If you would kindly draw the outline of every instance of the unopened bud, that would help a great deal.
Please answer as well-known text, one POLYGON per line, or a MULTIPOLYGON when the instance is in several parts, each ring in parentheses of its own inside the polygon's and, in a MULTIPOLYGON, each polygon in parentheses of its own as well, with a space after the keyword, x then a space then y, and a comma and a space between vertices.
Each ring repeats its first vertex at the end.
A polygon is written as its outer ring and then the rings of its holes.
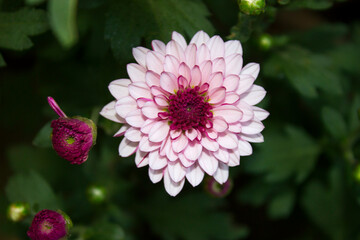
POLYGON ((98 204, 103 203, 106 199, 106 190, 104 187, 96 185, 92 185, 87 188, 87 195, 89 202, 93 203, 94 204, 98 204))
POLYGON ((265 11, 265 7, 266 5, 265 0, 238 0, 238 4, 241 12, 242 12, 248 15, 258 15, 264 12, 265 11))
POLYGON ((265 50, 269 50, 273 45, 273 38, 268 34, 264 34, 260 36, 259 41, 259 45, 261 49, 265 50))
POLYGON ((29 204, 27 203, 18 202, 16 203, 11 203, 8 208, 7 215, 10 220, 14 222, 18 222, 22 220, 27 216, 29 215, 30 209, 29 204))
POLYGON ((205 184, 205 188, 207 192, 211 194, 212 196, 220 198, 223 197, 227 196, 231 191, 232 190, 232 186, 233 184, 231 179, 228 179, 225 183, 221 184, 218 183, 215 179, 211 177, 212 178, 208 178, 205 184))

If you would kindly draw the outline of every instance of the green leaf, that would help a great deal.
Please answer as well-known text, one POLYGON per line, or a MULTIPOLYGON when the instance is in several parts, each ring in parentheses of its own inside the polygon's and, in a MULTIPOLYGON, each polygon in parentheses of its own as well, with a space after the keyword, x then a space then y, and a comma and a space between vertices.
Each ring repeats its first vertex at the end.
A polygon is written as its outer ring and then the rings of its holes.
POLYGON ((78 34, 76 20, 76 16, 78 0, 50 0, 48 5, 50 22, 53 31, 55 35, 63 47, 68 48, 72 46, 77 42, 78 38, 78 34))
POLYGON ((207 17, 210 15, 206 7, 201 1, 197 0, 147 0, 151 8, 156 22, 159 29, 160 35, 162 39, 169 39, 171 35, 172 31, 177 31, 182 33, 186 33, 191 38, 197 31, 202 30, 206 32, 211 35, 214 33, 214 29, 207 17))
POLYGON ((0 12, 0 47, 15 50, 22 50, 27 49, 33 46, 33 44, 29 37, 45 32, 48 28, 47 17, 45 11, 38 9, 33 9, 25 8, 15 12, 0 12))
POLYGON ((360 126, 359 112, 358 112, 360 109, 360 94, 356 94, 352 102, 351 109, 350 107, 349 120, 349 130, 354 131, 360 126))
POLYGON ((6 63, 1 53, 0 54, 0 67, 5 67, 6 65, 6 63))
POLYGON ((278 219, 285 218, 289 216, 293 208, 295 200, 295 195, 294 191, 290 190, 289 190, 282 192, 274 197, 271 201, 268 207, 268 214, 270 218, 274 219, 278 219))
POLYGON ((37 134, 34 139, 32 143, 36 146, 39 147, 50 147, 52 146, 51 137, 52 129, 50 125, 51 125, 51 121, 47 123, 46 123, 37 134))
POLYGON ((26 4, 31 5, 37 5, 42 3, 46 1, 44 0, 26 0, 26 4))
POLYGON ((101 221, 94 223, 92 228, 88 228, 88 231, 84 234, 86 234, 86 239, 93 240, 103 239, 104 240, 121 240, 125 239, 125 234, 123 230, 119 225, 112 223, 104 221, 101 221))
POLYGON ((329 180, 327 185, 315 180, 308 184, 301 200, 302 205, 310 219, 324 231, 328 235, 329 239, 335 240, 350 239, 347 235, 347 229, 353 225, 356 224, 359 212, 359 209, 354 207, 348 200, 346 197, 345 189, 343 183, 343 177, 339 168, 332 168, 328 176, 329 180), (352 209, 350 213, 346 209, 352 209), (354 215, 355 219, 351 216, 354 215))
POLYGON ((170 198, 162 193, 154 196, 148 202, 148 204, 141 209, 153 230, 164 239, 176 239, 191 240, 195 239, 199 240, 216 239, 220 239, 224 240, 231 239, 239 239, 246 236, 247 231, 242 227, 234 227, 230 215, 219 211, 214 211, 216 205, 216 199, 212 199, 204 194, 193 194, 177 198, 170 198))
POLYGON ((266 141, 260 147, 259 154, 250 162, 248 164, 249 171, 256 173, 261 173, 265 174, 265 179, 269 182, 274 182, 286 180, 290 177, 294 177, 297 183, 302 183, 313 169, 320 149, 317 143, 305 132, 301 129, 289 126, 285 128, 286 135, 279 134, 278 132, 274 132, 265 136, 266 141))
POLYGON ((150 16, 149 8, 145 2, 138 0, 126 0, 122 1, 114 1, 109 5, 109 9, 106 15, 105 32, 105 38, 110 41, 111 47, 114 55, 119 61, 126 62, 132 58, 131 53, 131 49, 140 45, 142 38, 149 32, 155 29, 155 24, 150 16))
POLYGON ((322 119, 326 128, 330 134, 337 138, 340 138, 345 136, 347 132, 347 127, 344 119, 342 115, 336 110, 332 108, 328 107, 324 107, 322 110, 322 119))
POLYGON ((27 173, 21 173, 11 176, 6 186, 5 190, 7 198, 11 202, 25 202, 29 203, 31 207, 37 211, 41 209, 51 209, 55 210, 59 208, 59 204, 53 191, 47 182, 39 174, 34 171, 31 171, 27 173))
POLYGON ((275 78, 279 78, 284 75, 298 92, 306 97, 318 97, 318 88, 329 93, 338 95, 342 93, 342 89, 339 76, 334 69, 330 58, 319 54, 314 54, 298 46, 291 46, 283 51, 275 54, 265 63, 264 72, 267 75, 275 78))

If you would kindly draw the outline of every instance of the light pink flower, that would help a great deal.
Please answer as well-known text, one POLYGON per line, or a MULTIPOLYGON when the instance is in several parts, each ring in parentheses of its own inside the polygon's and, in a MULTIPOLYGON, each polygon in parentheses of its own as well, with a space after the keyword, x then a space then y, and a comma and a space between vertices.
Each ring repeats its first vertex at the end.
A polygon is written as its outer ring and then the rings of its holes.
POLYGON ((264 142, 261 132, 264 128, 262 121, 269 115, 267 111, 254 106, 264 98, 266 92, 262 87, 253 84, 260 70, 258 63, 250 63, 243 67, 242 47, 239 41, 233 40, 225 42, 218 36, 209 37, 204 31, 198 31, 188 45, 181 34, 173 32, 171 41, 166 44, 157 40, 152 41, 152 50, 141 47, 133 48, 133 54, 137 63, 128 64, 127 69, 130 79, 119 79, 110 83, 109 90, 116 99, 105 106, 101 112, 103 116, 113 121, 124 124, 114 136, 124 136, 119 147, 120 156, 127 157, 135 153, 135 160, 137 167, 143 167, 149 165, 149 177, 154 184, 164 179, 165 190, 172 196, 177 195, 183 187, 186 178, 192 186, 197 186, 203 179, 205 173, 212 176, 221 184, 227 181, 229 173, 229 167, 240 165, 240 156, 252 155, 252 148, 249 142, 264 142))

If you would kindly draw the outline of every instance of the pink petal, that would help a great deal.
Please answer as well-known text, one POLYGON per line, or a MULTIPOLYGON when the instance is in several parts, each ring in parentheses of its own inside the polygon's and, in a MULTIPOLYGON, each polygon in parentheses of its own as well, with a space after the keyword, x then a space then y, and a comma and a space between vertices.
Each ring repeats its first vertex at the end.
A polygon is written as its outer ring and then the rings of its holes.
POLYGON ((151 51, 147 53, 146 57, 146 61, 148 70, 152 71, 158 74, 161 74, 163 70, 163 64, 165 57, 165 56, 163 53, 154 51, 151 51))
POLYGON ((184 179, 186 172, 185 168, 181 165, 180 161, 175 161, 177 162, 169 162, 168 167, 168 171, 171 178, 174 182, 178 182, 184 179))
POLYGON ((100 112, 101 115, 106 118, 115 122, 122 123, 124 122, 124 119, 117 114, 115 110, 115 107, 116 101, 113 101, 104 106, 100 112))
POLYGON ((151 99, 152 97, 150 90, 148 86, 145 82, 135 82, 129 85, 129 92, 131 96, 135 99, 142 98, 146 98, 151 99))
POLYGON ((160 156, 158 151, 153 151, 149 153, 149 166, 151 169, 158 170, 162 169, 167 166, 167 159, 164 157, 160 156))
POLYGON ((229 131, 235 133, 241 133, 241 128, 242 130, 241 123, 239 122, 231 124, 229 126, 229 131))
POLYGON ((225 72, 225 62, 224 58, 220 57, 221 58, 217 58, 213 60, 213 72, 221 72, 223 75, 225 72))
POLYGON ((171 139, 175 139, 179 137, 180 135, 181 133, 182 135, 182 130, 180 129, 176 130, 170 130, 170 133, 171 139))
POLYGON ((186 89, 188 87, 189 83, 187 79, 182 76, 179 76, 177 82, 178 82, 177 86, 178 84, 179 88, 183 88, 186 89))
POLYGON ((163 95, 168 96, 169 94, 169 93, 161 88, 162 87, 157 86, 153 86, 149 88, 151 89, 150 90, 153 96, 163 95))
POLYGON ((127 114, 135 110, 137 110, 137 104, 135 100, 132 97, 128 96, 120 99, 116 102, 115 109, 118 115, 119 115, 124 118, 128 115, 127 114))
POLYGON ((265 89, 262 87, 257 85, 253 85, 247 92, 241 95, 241 100, 251 105, 255 105, 258 103, 265 97, 266 93, 265 89))
MULTIPOLYGON (((178 73, 179 66, 180 64, 179 60, 175 57, 171 55, 167 55, 165 56, 164 65, 164 71, 175 74, 176 73, 178 73)), ((175 76, 176 78, 179 76, 175 76)))
POLYGON ((240 156, 234 152, 235 153, 230 153, 229 158, 228 166, 230 167, 234 167, 240 165, 240 156))
POLYGON ((172 94, 174 94, 178 89, 177 79, 175 75, 171 73, 167 72, 163 72, 160 77, 160 84, 161 88, 168 92, 172 94))
POLYGON ((195 44, 190 44, 190 45, 186 47, 185 54, 186 64, 191 68, 193 68, 196 63, 196 56, 197 48, 195 44))
POLYGON ((163 169, 157 170, 153 170, 155 169, 148 168, 148 174, 150 179, 154 184, 160 182, 163 176, 163 169))
POLYGON ((233 92, 229 93, 227 93, 225 99, 223 103, 224 104, 236 105, 236 101, 237 103, 240 99, 240 96, 237 94, 233 92))
POLYGON ((242 133, 246 134, 250 134, 250 135, 254 134, 258 134, 259 133, 264 129, 264 125, 260 122, 253 120, 242 124, 242 133))
POLYGON ((228 55, 225 59, 226 67, 226 76, 231 74, 238 75, 240 74, 242 68, 243 62, 242 55, 238 54, 233 54, 229 56, 228 55))
POLYGON ((165 156, 169 159, 167 160, 174 161, 178 159, 178 158, 177 154, 173 152, 172 148, 171 147, 171 140, 169 136, 163 141, 163 142, 160 149, 160 155, 165 156))
POLYGON ((126 131, 125 135, 125 139, 126 138, 131 141, 134 142, 139 142, 141 138, 141 132, 140 130, 136 128, 131 127, 126 131))
POLYGON ((221 162, 219 162, 219 165, 217 170, 214 174, 213 176, 216 181, 220 184, 221 184, 225 183, 228 179, 229 175, 229 169, 228 165, 221 162))
POLYGON ((202 84, 207 83, 210 81, 210 76, 212 73, 212 62, 210 61, 205 61, 207 62, 203 62, 200 66, 200 69, 202 74, 201 78, 201 82, 202 84))
POLYGON ((218 135, 217 141, 221 147, 225 148, 226 149, 234 149, 238 147, 238 141, 239 141, 237 137, 234 133, 226 132, 228 133, 223 133, 218 135))
POLYGON ((128 96, 129 93, 128 89, 128 85, 131 83, 130 79, 117 79, 119 80, 115 80, 110 83, 108 88, 109 88, 110 93, 117 99, 119 99, 123 97, 128 96))
POLYGON ((160 75, 154 72, 149 70, 149 71, 146 72, 145 79, 146 82, 149 87, 154 86, 159 86, 160 82, 160 75))
POLYGON ((175 57, 180 61, 178 62, 183 62, 185 60, 185 56, 184 49, 175 41, 173 40, 169 42, 168 43, 166 46, 166 53, 167 55, 171 55, 175 57))
POLYGON ((251 155, 253 151, 252 148, 252 146, 248 143, 250 142, 245 141, 240 139, 238 143, 238 149, 240 153, 240 156, 247 156, 251 155))
POLYGON ((162 53, 165 54, 165 51, 166 47, 164 43, 158 40, 153 40, 151 44, 154 51, 157 51, 162 53))
POLYGON ((224 106, 220 106, 213 109, 214 117, 219 116, 223 117, 227 123, 233 123, 239 121, 242 117, 243 114, 242 113, 240 109, 232 105, 222 105, 224 106))
POLYGON ((168 193, 168 194, 172 196, 176 196, 182 189, 184 185, 185 179, 185 177, 182 181, 178 182, 175 182, 171 179, 167 168, 166 168, 164 172, 164 185, 165 189, 168 193))
POLYGON ((204 176, 204 172, 200 167, 198 164, 195 164, 188 168, 187 169, 186 177, 190 184, 194 187, 198 185, 202 182, 204 176))
POLYGON ((135 59, 141 66, 146 67, 146 56, 147 52, 151 51, 150 50, 146 48, 142 47, 137 47, 132 49, 132 53, 135 59))
POLYGON ((181 63, 179 69, 179 75, 182 75, 189 83, 191 80, 191 71, 189 67, 184 63, 181 63))
POLYGON ((206 43, 210 38, 207 33, 204 32, 204 31, 200 31, 196 33, 193 37, 190 42, 190 44, 194 43, 198 47, 204 43, 206 43))
POLYGON ((223 74, 220 72, 214 72, 216 73, 212 73, 209 78, 209 91, 210 91, 215 88, 217 88, 223 86, 223 79, 224 81, 223 74))
POLYGON ((213 154, 208 152, 209 151, 203 151, 198 161, 198 162, 200 166, 205 172, 211 176, 215 173, 218 167, 218 161, 214 156, 213 154))
POLYGON ((242 134, 241 137, 242 139, 247 141, 250 142, 259 143, 264 142, 264 138, 262 134, 260 133, 256 134, 252 134, 248 135, 246 134, 242 134))
POLYGON ((196 62, 198 66, 199 65, 205 61, 210 60, 211 56, 210 55, 210 51, 208 47, 207 48, 206 44, 202 44, 199 48, 198 46, 197 54, 197 58, 196 62))
POLYGON ((213 129, 209 129, 205 132, 206 134, 206 136, 212 139, 216 139, 218 137, 218 133, 213 129))
POLYGON ((119 137, 124 135, 124 133, 131 127, 128 125, 123 125, 114 135, 114 137, 119 137))
POLYGON ((196 161, 191 161, 187 159, 183 153, 179 153, 178 156, 181 163, 185 168, 187 168, 193 165, 196 161))
POLYGON ((142 114, 140 109, 130 112, 127 114, 125 119, 128 124, 132 126, 137 128, 141 128, 145 122, 146 119, 145 118, 142 114))
POLYGON ((163 107, 167 107, 169 105, 168 100, 164 95, 157 95, 159 96, 155 96, 154 99, 155 102, 158 106, 163 107))
POLYGON ((246 75, 250 75, 254 77, 256 79, 259 73, 260 69, 260 65, 256 63, 249 63, 245 66, 244 67, 241 72, 241 75, 245 74, 246 75))
POLYGON ((211 139, 206 137, 203 137, 200 142, 201 142, 201 145, 208 150, 212 152, 214 152, 218 150, 219 148, 219 143, 218 145, 217 141, 211 139))
POLYGON ((213 118, 213 127, 215 131, 219 132, 223 132, 228 129, 228 123, 221 117, 215 117, 217 118, 213 118))
POLYGON ((149 102, 145 103, 141 110, 144 115, 148 118, 154 119, 158 117, 158 113, 163 111, 152 101, 147 101, 149 102))
POLYGON ((261 121, 265 120, 269 115, 269 112, 265 110, 255 106, 252 107, 254 112, 255 117, 261 121))
POLYGON ((226 91, 225 87, 217 87, 219 88, 215 88, 209 91, 209 98, 210 96, 209 103, 212 104, 221 104, 224 100, 225 99, 226 91))
POLYGON ((127 139, 128 138, 123 138, 119 146, 119 155, 122 157, 127 157, 133 154, 137 150, 138 144, 137 142, 133 142, 127 139))
POLYGON ((211 57, 211 59, 214 59, 220 57, 224 57, 225 47, 224 42, 221 37, 217 36, 213 36, 207 43, 208 48, 209 46, 211 57))
POLYGON ((161 144, 162 143, 158 143, 150 142, 147 136, 143 136, 139 143, 139 149, 142 151, 147 152, 151 152, 156 150, 160 148, 161 144))
POLYGON ((187 45, 185 38, 179 33, 175 31, 173 31, 172 34, 172 40, 176 41, 183 49, 186 49, 187 45))
POLYGON ((243 101, 239 101, 237 104, 237 106, 243 113, 242 119, 239 121, 243 122, 246 122, 253 119, 254 118, 254 114, 252 106, 243 101))
POLYGON ((174 151, 174 152, 178 153, 185 149, 185 148, 188 144, 188 138, 183 134, 182 133, 179 137, 172 141, 172 148, 174 151))
POLYGON ((228 92, 237 90, 239 85, 240 77, 237 75, 229 75, 224 79, 223 84, 224 88, 225 87, 228 92))
POLYGON ((216 158, 220 161, 224 163, 228 163, 229 161, 229 151, 228 149, 224 149, 220 147, 217 151, 213 153, 216 158))
POLYGON ((152 101, 151 99, 147 98, 143 98, 139 97, 141 98, 136 99, 137 106, 140 108, 142 108, 147 102, 152 101))
POLYGON ((191 84, 190 82, 191 87, 199 86, 201 82, 202 77, 201 72, 199 66, 198 67, 197 65, 193 67, 191 71, 191 84))
POLYGON ((136 166, 139 168, 143 167, 147 165, 148 165, 149 161, 148 155, 150 154, 147 152, 143 152, 138 149, 136 152, 135 161, 136 166))
POLYGON ((250 88, 253 84, 255 80, 251 75, 240 75, 240 81, 238 87, 236 91, 239 94, 241 94, 249 90, 250 88))
POLYGON ((169 133, 170 128, 168 122, 166 121, 157 121, 159 122, 155 123, 149 133, 149 140, 153 142, 161 142, 166 138, 169 133))
POLYGON ((127 71, 130 78, 132 82, 143 82, 145 81, 145 77, 146 69, 140 65, 133 63, 131 63, 127 65, 127 71))
POLYGON ((202 151, 202 145, 200 143, 196 142, 189 142, 189 143, 186 147, 184 151, 184 154, 186 158, 192 161, 194 161, 198 159, 202 151))
POLYGON ((238 40, 230 40, 226 42, 225 43, 225 57, 226 57, 232 54, 236 53, 242 55, 243 55, 243 50, 241 44, 238 40))
POLYGON ((148 119, 147 119, 143 125, 140 130, 141 130, 141 132, 145 134, 149 134, 150 131, 153 126, 156 122, 156 120, 148 119))
POLYGON ((189 129, 185 131, 185 135, 187 136, 190 141, 192 141, 196 138, 198 134, 196 130, 192 128, 190 129, 189 129))

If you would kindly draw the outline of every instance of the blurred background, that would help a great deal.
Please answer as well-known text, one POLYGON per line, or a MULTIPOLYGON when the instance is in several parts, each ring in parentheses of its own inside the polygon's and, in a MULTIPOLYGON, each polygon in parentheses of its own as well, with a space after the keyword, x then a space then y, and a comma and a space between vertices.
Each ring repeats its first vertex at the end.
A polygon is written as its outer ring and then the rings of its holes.
POLYGON ((26 232, 35 213, 43 208, 64 210, 72 219, 74 224, 70 239, 130 240, 135 239, 192 240, 279 239, 303 240, 307 239, 360 240, 360 142, 360 82, 360 1, 353 0, 267 0, 265 9, 254 15, 234 0, 0 0, 0 100, 1 120, 0 159, 0 240, 28 239, 26 232), (138 46, 151 47, 150 42, 154 39, 169 41, 173 30, 180 32, 189 40, 200 29, 211 35, 218 34, 224 39, 241 40, 244 50, 244 63, 260 62, 261 70, 257 83, 267 89, 267 96, 260 105, 271 113, 265 122, 265 143, 253 145, 255 154, 241 159, 241 166, 229 169, 233 188, 224 197, 213 196, 205 184, 192 189, 188 183, 176 198, 168 196, 162 184, 152 184, 148 177, 147 168, 136 169, 133 157, 123 159, 117 155, 120 139, 111 137, 120 127, 97 114, 112 98, 106 86, 113 80, 127 77, 126 64, 133 61, 132 48, 138 46), (58 117, 47 104, 46 96, 53 96, 68 116, 80 115, 91 119, 98 125, 98 139, 86 163, 77 167, 58 157, 51 147, 49 123, 58 117), (27 202, 32 210, 23 220, 13 221, 7 216, 8 205, 17 202, 27 202))

